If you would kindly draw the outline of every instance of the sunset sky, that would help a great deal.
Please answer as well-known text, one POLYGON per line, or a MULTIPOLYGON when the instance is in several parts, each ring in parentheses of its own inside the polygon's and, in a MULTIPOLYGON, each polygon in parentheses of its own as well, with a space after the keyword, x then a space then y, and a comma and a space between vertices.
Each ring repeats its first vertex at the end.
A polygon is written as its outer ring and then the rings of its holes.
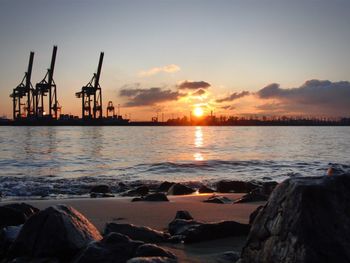
POLYGON ((105 52, 101 78, 105 115, 105 108, 109 100, 121 105, 121 113, 131 115, 131 120, 149 120, 158 113, 164 113, 165 118, 187 115, 197 107, 201 107, 207 115, 211 111, 218 115, 243 115, 250 114, 283 115, 350 116, 350 22, 350 1, 312 1, 222 0, 216 1, 194 0, 152 0, 98 1, 86 0, 76 1, 0 0, 0 115, 12 116, 12 103, 9 95, 21 80, 26 70, 30 51, 35 51, 32 85, 42 80, 49 65, 53 45, 58 45, 55 74, 54 78, 57 85, 59 101, 65 113, 80 115, 80 100, 74 96, 90 79, 96 70, 100 51, 105 52))

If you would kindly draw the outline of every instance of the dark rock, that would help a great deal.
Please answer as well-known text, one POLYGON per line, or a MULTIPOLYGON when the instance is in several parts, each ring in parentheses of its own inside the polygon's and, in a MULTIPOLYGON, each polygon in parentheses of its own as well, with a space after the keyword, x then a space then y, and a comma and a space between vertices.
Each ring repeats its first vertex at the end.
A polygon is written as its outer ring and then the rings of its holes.
POLYGON ((176 257, 174 254, 156 245, 152 244, 145 244, 138 247, 135 254, 135 257, 166 257, 175 259, 176 257))
POLYGON ((188 211, 184 210, 179 210, 181 211, 177 211, 176 214, 175 219, 181 219, 188 220, 192 220, 193 218, 188 211))
POLYGON ((7 207, 2 206, 1 208, 0 206, 0 228, 2 228, 6 226, 12 226, 24 224, 27 219, 27 217, 21 212, 15 209, 14 209, 7 207))
POLYGON ((158 186, 158 191, 161 192, 168 192, 169 188, 176 183, 172 182, 164 181, 166 182, 161 183, 159 187, 158 186))
POLYGON ((234 236, 241 236, 248 235, 250 227, 251 226, 247 224, 243 224, 233 221, 221 221, 223 222, 203 224, 191 227, 186 231, 185 236, 184 243, 191 243, 211 240, 234 236))
POLYGON ((81 249, 87 245, 90 241, 98 240, 102 238, 100 234, 93 224, 88 221, 83 215, 71 207, 63 205, 58 205, 47 208, 30 217, 23 226, 17 238, 10 249, 10 253, 11 257, 19 256, 40 257, 59 257, 65 260, 70 258, 81 249))
POLYGON ((191 188, 186 186, 179 183, 176 183, 171 186, 168 191, 168 195, 184 195, 191 194, 196 191, 195 190, 191 188))
POLYGON ((17 237, 22 227, 22 225, 18 225, 20 226, 7 226, 0 230, 0 259, 6 257, 8 251, 10 247, 17 237))
POLYGON ((205 202, 209 203, 226 204, 231 204, 233 201, 230 199, 224 196, 212 196, 210 197, 206 200, 202 201, 205 202))
POLYGON ((122 196, 144 196, 148 194, 149 190, 150 189, 146 186, 140 186, 135 189, 130 190, 122 194, 122 196))
POLYGON ((256 184, 251 182, 239 181, 220 181, 216 183, 217 191, 217 192, 226 193, 232 192, 243 193, 247 193, 259 187, 260 186, 256 184))
POLYGON ((202 185, 198 190, 199 193, 211 193, 216 192, 212 189, 211 189, 204 185, 202 185))
POLYGON ((169 201, 167 197, 164 193, 154 193, 152 194, 147 195, 144 197, 144 201, 169 201))
POLYGON ((175 259, 170 258, 166 257, 136 257, 138 258, 133 258, 127 261, 127 263, 177 263, 177 260, 175 259))
POLYGON ((110 193, 96 193, 92 192, 94 193, 90 193, 90 197, 93 198, 102 198, 115 197, 115 195, 110 193))
POLYGON ((123 263, 134 256, 137 248, 143 244, 143 242, 130 240, 130 238, 124 235, 116 233, 111 233, 106 236, 100 241, 90 243, 74 261, 74 263, 97 263, 101 262, 108 263, 123 263))
POLYGON ((90 191, 90 193, 110 193, 111 191, 111 190, 110 186, 106 185, 95 185, 97 186, 93 186, 90 191))
POLYGON ((0 228, 2 228, 6 226, 12 226, 24 224, 27 219, 31 216, 39 211, 39 209, 24 203, 13 203, 15 204, 10 204, 3 206, 0 207, 0 228))
POLYGON ((249 219, 249 224, 252 225, 252 224, 254 221, 254 220, 258 214, 264 206, 260 206, 258 207, 250 214, 249 219))
POLYGON ((134 240, 139 240, 144 242, 153 243, 158 243, 166 241, 169 236, 166 234, 160 231, 155 230, 150 228, 141 226, 137 226, 130 224, 126 224, 108 223, 106 226, 105 230, 105 234, 108 234, 113 232, 122 234, 127 236, 134 240))
POLYGON ((7 262, 9 263, 60 263, 59 259, 55 258, 38 258, 22 257, 18 257, 20 258, 16 258, 10 261, 7 262))
POLYGON ((25 203, 11 203, 13 204, 8 204, 3 207, 6 207, 11 208, 21 212, 28 218, 36 213, 40 211, 41 210, 37 208, 25 203))
POLYGON ((169 223, 168 228, 168 232, 172 235, 184 235, 189 228, 199 225, 203 223, 194 220, 176 219, 173 220, 173 221, 169 223))
POLYGON ((132 199, 131 202, 145 201, 144 200, 144 198, 140 197, 136 197, 132 199))
POLYGON ((268 200, 268 196, 267 195, 263 195, 258 193, 251 192, 243 196, 239 199, 234 201, 234 203, 239 203, 256 202, 266 201, 268 200))
POLYGON ((274 188, 279 184, 277 182, 273 181, 269 182, 264 182, 262 186, 261 191, 260 193, 264 195, 271 196, 269 195, 273 192, 274 188))
POLYGON ((217 263, 233 263, 238 261, 240 257, 240 253, 233 251, 228 251, 217 255, 216 257, 217 263))
POLYGON ((271 195, 268 202, 258 214, 254 221, 245 246, 242 251, 240 263, 250 262, 286 262, 290 263, 303 262, 316 262, 320 263, 331 262, 344 263, 350 261, 350 174, 318 177, 291 178, 278 185, 271 195))

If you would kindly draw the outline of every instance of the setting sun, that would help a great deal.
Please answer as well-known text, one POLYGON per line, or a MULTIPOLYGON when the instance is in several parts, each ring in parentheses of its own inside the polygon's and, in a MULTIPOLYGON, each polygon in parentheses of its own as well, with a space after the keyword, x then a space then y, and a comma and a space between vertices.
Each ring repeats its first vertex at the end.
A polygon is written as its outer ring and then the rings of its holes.
POLYGON ((198 108, 195 108, 193 112, 196 117, 200 117, 203 116, 204 112, 202 108, 200 107, 196 107, 198 108))

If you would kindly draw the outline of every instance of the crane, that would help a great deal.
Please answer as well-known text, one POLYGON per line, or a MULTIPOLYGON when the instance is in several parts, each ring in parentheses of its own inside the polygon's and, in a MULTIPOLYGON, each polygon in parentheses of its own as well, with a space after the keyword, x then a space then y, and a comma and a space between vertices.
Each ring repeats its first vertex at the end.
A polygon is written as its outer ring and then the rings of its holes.
POLYGON ((42 81, 36 84, 35 94, 36 114, 37 117, 43 117, 47 114, 49 118, 58 119, 58 111, 60 111, 61 107, 58 102, 57 97, 57 92, 56 85, 53 79, 56 57, 57 50, 57 46, 54 46, 53 49, 50 67, 47 71, 46 75, 42 81), (48 92, 48 113, 45 112, 45 104, 44 99, 47 95, 48 92))
POLYGON ((31 81, 32 70, 34 57, 34 52, 30 52, 28 67, 27 71, 24 76, 20 84, 14 89, 13 88, 13 93, 9 96, 14 99, 13 100, 13 119, 18 119, 24 117, 29 117, 34 115, 35 108, 34 91, 31 81), (26 96, 26 103, 21 103, 21 99, 26 96), (24 109, 22 113, 22 110, 22 106, 24 106, 24 109))
POLYGON ((82 99, 82 119, 91 118, 95 119, 103 117, 102 108, 102 91, 99 83, 101 72, 104 54, 104 52, 101 52, 100 55, 97 71, 87 85, 83 86, 80 92, 76 92, 76 97, 82 99))

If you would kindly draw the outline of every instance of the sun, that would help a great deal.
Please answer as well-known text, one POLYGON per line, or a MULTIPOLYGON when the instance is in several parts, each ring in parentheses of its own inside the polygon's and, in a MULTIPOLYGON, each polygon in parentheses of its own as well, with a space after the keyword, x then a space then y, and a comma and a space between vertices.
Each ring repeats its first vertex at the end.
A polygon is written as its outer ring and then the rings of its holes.
POLYGON ((200 107, 196 107, 193 112, 196 117, 199 117, 203 116, 204 112, 202 108, 200 107))

